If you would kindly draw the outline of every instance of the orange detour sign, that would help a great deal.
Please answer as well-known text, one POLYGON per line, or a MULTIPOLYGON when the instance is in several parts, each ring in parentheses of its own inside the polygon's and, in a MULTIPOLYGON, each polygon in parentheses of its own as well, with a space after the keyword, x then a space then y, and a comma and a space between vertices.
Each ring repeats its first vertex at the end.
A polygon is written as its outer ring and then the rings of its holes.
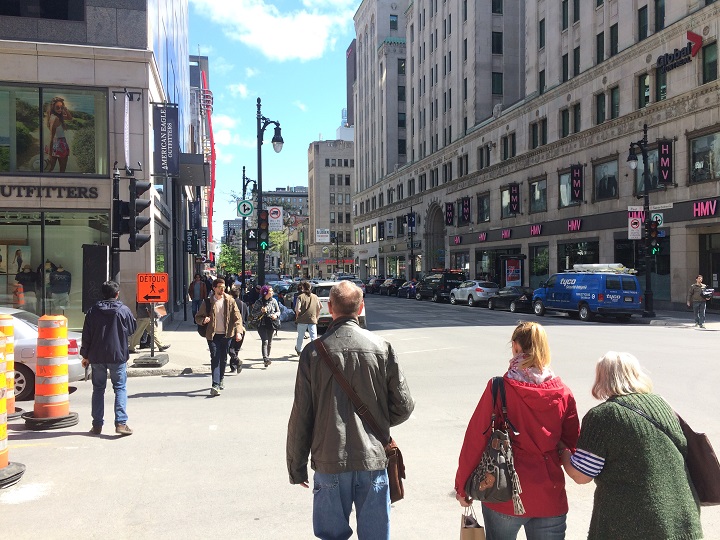
POLYGON ((137 276, 137 290, 136 299, 138 303, 161 303, 169 301, 169 275, 166 273, 139 273, 137 276))
POLYGON ((34 411, 22 415, 27 427, 34 430, 49 429, 55 429, 72 426, 78 424, 78 414, 69 410, 67 320, 64 316, 52 316, 44 315, 38 321, 37 359, 35 388, 35 400, 34 411))

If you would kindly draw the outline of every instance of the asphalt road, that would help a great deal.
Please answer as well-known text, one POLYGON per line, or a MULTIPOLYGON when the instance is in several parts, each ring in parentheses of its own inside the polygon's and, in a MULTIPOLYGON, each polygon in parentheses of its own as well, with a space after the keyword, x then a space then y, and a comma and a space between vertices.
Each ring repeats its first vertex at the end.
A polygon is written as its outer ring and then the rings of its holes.
MULTIPOLYGON (((90 426, 90 383, 80 383, 71 397, 71 409, 80 415, 80 423, 76 427, 46 432, 25 431, 23 422, 9 422, 10 460, 28 466, 21 483, 0 492, 0 514, 13 539, 161 538, 311 538, 312 492, 288 483, 285 462, 285 437, 296 368, 295 359, 283 357, 264 370, 252 344, 245 353, 246 366, 240 375, 227 375, 225 392, 218 398, 209 398, 210 378, 204 374, 157 377, 135 377, 129 380, 129 424, 136 432, 130 437, 117 439, 110 428, 100 437, 85 434, 90 426)), ((374 296, 366 298, 369 326, 394 344, 418 407, 409 421, 392 431, 403 451, 407 468, 406 499, 394 505, 392 515, 393 539, 457 539, 460 510, 452 493, 457 458, 468 420, 489 377, 503 373, 510 357, 509 337, 518 319, 538 320, 546 326, 553 354, 552 368, 573 388, 581 415, 598 403, 590 395, 595 360, 609 349, 629 351, 637 355, 650 372, 657 390, 699 431, 705 431, 720 451, 720 432, 717 359, 718 332, 686 328, 600 322, 585 323, 561 316, 535 316, 374 296)), ((568 519, 568 540, 585 538, 592 505, 593 487, 567 484, 571 507, 568 519)), ((703 508, 702 517, 706 538, 720 538, 720 508, 703 508)), ((287 331, 275 347, 292 350, 293 336, 287 331)), ((106 395, 106 419, 111 419, 112 399, 106 395)), ((196 341, 197 355, 206 355, 202 339, 196 341)))

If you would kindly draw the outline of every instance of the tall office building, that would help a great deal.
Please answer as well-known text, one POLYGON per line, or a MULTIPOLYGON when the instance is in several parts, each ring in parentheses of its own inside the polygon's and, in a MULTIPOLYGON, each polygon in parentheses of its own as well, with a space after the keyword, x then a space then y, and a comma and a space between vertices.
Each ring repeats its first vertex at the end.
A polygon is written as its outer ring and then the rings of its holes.
MULTIPOLYGON (((520 266, 520 281, 532 287, 576 263, 620 263, 638 270, 642 286, 649 271, 656 307, 683 307, 687 288, 699 271, 713 288, 720 286, 720 218, 718 207, 720 128, 716 113, 719 102, 717 43, 720 5, 713 2, 671 3, 653 0, 636 2, 562 0, 555 3, 527 1, 515 33, 526 36, 523 50, 519 50, 525 90, 515 103, 504 103, 486 116, 468 114, 468 128, 444 139, 443 92, 453 89, 452 108, 462 107, 463 85, 436 88, 439 126, 430 137, 420 133, 417 121, 409 136, 418 149, 407 165, 385 175, 377 185, 358 185, 355 222, 358 253, 366 252, 368 273, 408 272, 397 258, 408 259, 407 238, 378 238, 379 223, 402 220, 412 207, 417 217, 416 239, 420 241, 418 271, 426 274, 438 267, 463 269, 472 277, 490 274, 502 284, 511 283, 508 259, 514 259, 513 272, 520 266), (635 231, 630 225, 645 222, 645 195, 649 201, 647 216, 661 225, 649 259, 643 230, 635 231), (631 147, 638 170, 627 167, 631 147), (419 151, 421 142, 429 147, 427 155, 419 151)), ((502 19, 519 3, 499 0, 487 2, 438 1, 438 12, 429 0, 407 10, 408 32, 414 23, 415 41, 424 15, 427 49, 423 71, 438 68, 442 82, 444 48, 432 45, 439 60, 430 60, 430 5, 437 20, 452 18, 451 34, 469 31, 472 7, 490 7, 490 35, 479 33, 476 38, 490 44, 492 50, 468 46, 468 66, 491 53, 491 65, 508 52, 506 42, 517 38, 502 19), (467 5, 468 23, 462 19, 467 5)), ((369 149, 358 139, 357 156, 363 156, 369 149)), ((468 101, 479 101, 468 84, 468 101)), ((356 86, 361 88, 363 70, 359 68, 356 86)), ((493 71, 475 77, 493 79, 493 71)), ((505 76, 502 91, 509 91, 505 76)), ((440 24, 437 45, 443 36, 440 24)))

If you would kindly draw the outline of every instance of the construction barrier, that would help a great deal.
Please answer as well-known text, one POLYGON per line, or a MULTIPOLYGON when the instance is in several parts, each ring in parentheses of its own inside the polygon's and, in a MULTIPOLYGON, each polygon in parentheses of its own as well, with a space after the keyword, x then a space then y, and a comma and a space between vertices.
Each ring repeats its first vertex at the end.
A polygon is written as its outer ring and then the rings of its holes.
POLYGON ((6 368, 7 366, 4 352, 6 340, 4 335, 0 332, 0 488, 8 487, 18 482, 24 473, 25 469, 24 465, 17 463, 10 463, 9 458, 8 436, 7 421, 7 401, 6 368))
POLYGON ((22 415, 30 429, 54 429, 78 424, 78 417, 76 413, 71 413, 69 409, 67 319, 63 316, 46 316, 40 317, 38 324, 37 359, 35 379, 35 401, 33 413, 26 413, 22 415))
POLYGON ((12 316, 7 314, 0 314, 0 333, 4 334, 6 341, 4 350, 5 354, 7 391, 7 409, 8 419, 12 419, 20 417, 23 411, 22 409, 16 408, 15 387, 14 345, 14 320, 12 316))

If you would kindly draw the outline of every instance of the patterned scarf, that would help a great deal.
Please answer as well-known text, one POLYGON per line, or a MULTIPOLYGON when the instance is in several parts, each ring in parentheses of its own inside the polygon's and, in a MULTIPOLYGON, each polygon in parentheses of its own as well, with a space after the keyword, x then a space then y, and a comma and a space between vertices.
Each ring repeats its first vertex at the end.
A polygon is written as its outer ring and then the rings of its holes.
POLYGON ((540 384, 555 377, 553 371, 548 368, 540 369, 537 367, 522 368, 521 365, 527 355, 524 353, 519 353, 511 358, 507 375, 511 379, 526 383, 539 385, 540 384))

